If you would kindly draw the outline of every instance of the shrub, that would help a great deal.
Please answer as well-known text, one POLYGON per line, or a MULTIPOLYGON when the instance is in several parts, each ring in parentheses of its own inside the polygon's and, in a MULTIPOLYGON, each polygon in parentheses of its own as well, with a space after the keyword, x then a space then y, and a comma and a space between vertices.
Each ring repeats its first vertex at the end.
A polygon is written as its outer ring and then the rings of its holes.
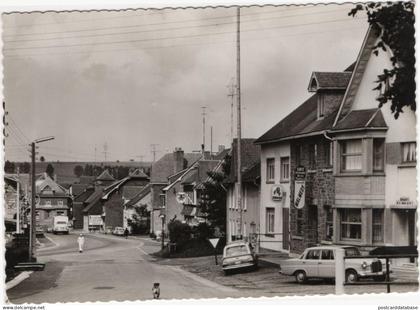
POLYGON ((211 227, 206 223, 200 223, 199 225, 194 228, 194 236, 196 239, 205 240, 206 240, 212 237, 214 229, 211 227))
POLYGON ((187 224, 181 222, 177 220, 173 221, 168 224, 169 236, 170 242, 175 243, 176 245, 177 251, 179 251, 183 250, 185 246, 191 239, 191 227, 187 224))

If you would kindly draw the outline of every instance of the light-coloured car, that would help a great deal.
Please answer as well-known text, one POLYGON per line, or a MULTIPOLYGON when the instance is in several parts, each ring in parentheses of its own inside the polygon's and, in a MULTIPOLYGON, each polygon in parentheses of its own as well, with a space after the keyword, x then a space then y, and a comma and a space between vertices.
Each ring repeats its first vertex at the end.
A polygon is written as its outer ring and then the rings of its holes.
MULTIPOLYGON (((350 246, 320 246, 306 249, 299 258, 287 259, 280 264, 280 273, 289 276, 294 276, 297 283, 305 283, 307 279, 312 278, 335 278, 335 253, 338 248, 342 248, 345 252, 345 256, 361 256, 358 248, 350 246)), ((384 281, 386 276, 385 263, 378 259, 369 259, 356 258, 345 260, 345 282, 355 283, 360 278, 365 278, 370 277, 380 281, 384 281)))
POLYGON ((122 236, 124 235, 124 228, 120 227, 115 227, 113 231, 114 236, 115 235, 122 236))
POLYGON ((227 274, 232 270, 236 269, 257 268, 258 264, 258 259, 256 254, 251 244, 247 242, 241 241, 235 241, 225 246, 223 252, 222 265, 223 271, 227 274))

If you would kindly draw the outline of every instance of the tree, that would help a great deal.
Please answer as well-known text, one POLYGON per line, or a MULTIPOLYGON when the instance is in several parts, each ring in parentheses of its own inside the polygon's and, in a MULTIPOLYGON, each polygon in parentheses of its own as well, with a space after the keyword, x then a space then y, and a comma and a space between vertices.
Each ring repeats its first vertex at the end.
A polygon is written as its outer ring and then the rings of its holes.
POLYGON ((416 87, 415 80, 415 53, 414 2, 369 2, 371 3, 359 4, 349 12, 349 15, 354 17, 359 11, 365 11, 367 15, 369 23, 377 33, 379 39, 378 43, 374 46, 373 52, 376 56, 382 51, 386 51, 388 47, 392 52, 391 62, 393 67, 390 69, 385 68, 382 73, 378 75, 377 85, 373 90, 379 90, 381 94, 377 99, 380 107, 389 101, 391 102, 391 110, 397 120, 404 107, 409 107, 412 111, 416 111, 415 92, 416 87))
POLYGON ((43 156, 41 156, 40 159, 41 162, 45 162, 45 157, 43 156))
POLYGON ((84 172, 84 171, 83 167, 80 165, 76 165, 74 168, 74 174, 78 177, 82 176, 84 172))
POLYGON ((47 174, 50 178, 54 178, 54 167, 50 164, 48 164, 46 168, 46 172, 47 174))
POLYGON ((30 165, 28 162, 23 162, 25 163, 21 163, 19 164, 20 172, 23 173, 29 173, 30 171, 31 166, 30 165))
POLYGON ((14 173, 15 171, 15 165, 14 163, 7 160, 5 163, 4 170, 5 168, 5 173, 14 173))

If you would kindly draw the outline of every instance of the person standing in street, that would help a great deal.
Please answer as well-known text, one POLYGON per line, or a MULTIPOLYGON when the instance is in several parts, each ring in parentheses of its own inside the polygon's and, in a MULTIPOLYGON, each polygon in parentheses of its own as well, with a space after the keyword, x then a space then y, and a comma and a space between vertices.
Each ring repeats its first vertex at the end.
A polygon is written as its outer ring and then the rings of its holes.
POLYGON ((79 253, 82 253, 83 252, 84 242, 85 244, 85 239, 83 235, 84 234, 80 234, 77 240, 79 248, 79 253))
POLYGON ((124 233, 125 238, 127 239, 129 234, 129 232, 128 228, 125 228, 124 233))

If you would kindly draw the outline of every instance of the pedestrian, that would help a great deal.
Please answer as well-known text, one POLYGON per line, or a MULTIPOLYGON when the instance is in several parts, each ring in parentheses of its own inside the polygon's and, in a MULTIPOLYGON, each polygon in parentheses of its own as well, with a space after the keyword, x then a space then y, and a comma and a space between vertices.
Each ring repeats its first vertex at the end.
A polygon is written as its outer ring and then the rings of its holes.
POLYGON ((83 234, 80 234, 77 240, 79 248, 79 253, 82 253, 83 251, 83 247, 85 242, 85 238, 84 238, 83 234))
POLYGON ((129 232, 128 228, 125 228, 124 233, 125 238, 127 239, 129 234, 129 232))
POLYGON ((160 284, 158 283, 154 283, 154 284, 152 288, 153 298, 155 299, 159 299, 160 295, 160 284))

